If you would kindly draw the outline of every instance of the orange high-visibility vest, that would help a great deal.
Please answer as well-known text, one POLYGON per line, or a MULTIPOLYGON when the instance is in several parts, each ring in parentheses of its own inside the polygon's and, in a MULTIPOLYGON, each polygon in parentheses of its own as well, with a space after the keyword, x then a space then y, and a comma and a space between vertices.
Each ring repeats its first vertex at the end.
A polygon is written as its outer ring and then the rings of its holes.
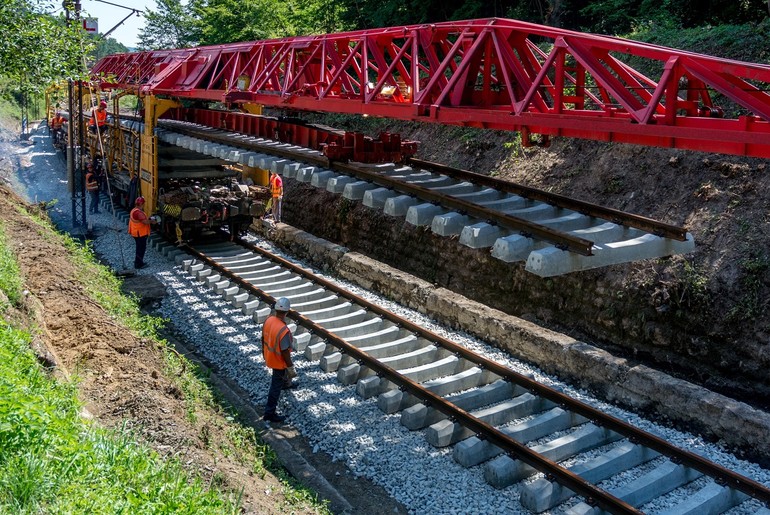
POLYGON ((136 220, 135 222, 134 215, 136 211, 142 212, 140 209, 135 207, 130 214, 128 229, 129 234, 134 237, 138 237, 149 236, 151 230, 150 225, 144 224, 136 220))
POLYGON ((89 125, 102 127, 106 124, 107 114, 106 109, 102 110, 98 109, 93 109, 93 113, 91 118, 89 121, 89 125))
POLYGON ((54 129, 60 129, 65 122, 66 122, 66 119, 62 116, 56 116, 52 119, 51 124, 51 128, 54 129))
POLYGON ((86 189, 89 191, 94 191, 99 189, 99 185, 94 173, 93 172, 89 172, 86 176, 86 189))
POLYGON ((281 353, 280 342, 290 331, 287 325, 277 317, 273 315, 266 320, 263 326, 262 333, 263 353, 265 360, 267 366, 272 369, 284 369, 288 367, 281 353))
POLYGON ((283 188, 282 179, 277 175, 273 175, 270 180, 272 196, 274 198, 281 197, 283 194, 283 188))

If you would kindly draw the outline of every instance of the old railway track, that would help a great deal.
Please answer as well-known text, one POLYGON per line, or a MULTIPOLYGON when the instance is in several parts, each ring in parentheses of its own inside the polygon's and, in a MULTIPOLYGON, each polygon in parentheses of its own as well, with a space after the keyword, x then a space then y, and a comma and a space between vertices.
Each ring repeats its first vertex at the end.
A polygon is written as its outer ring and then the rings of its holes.
POLYGON ((599 509, 614 513, 641 513, 644 505, 696 480, 708 479, 690 499, 670 509, 671 513, 705 511, 718 514, 753 498, 770 506, 770 488, 683 449, 471 351, 343 289, 305 269, 249 243, 240 241, 187 247, 184 254, 169 247, 183 268, 261 324, 277 297, 284 296, 292 300, 290 319, 294 322, 297 347, 307 360, 317 361, 326 372, 335 372, 340 383, 354 385, 358 394, 364 398, 376 396, 379 408, 387 414, 400 413, 402 425, 411 430, 424 430, 427 441, 437 447, 453 445, 453 458, 465 467, 481 465, 488 483, 501 488, 543 472, 544 477, 522 486, 521 505, 536 513, 548 510, 577 495, 585 501, 566 511, 577 514, 599 509), (647 463, 647 472, 622 486, 604 490, 601 482, 647 463), (580 455, 590 452, 592 457, 581 460, 580 455), (569 467, 558 464, 570 459, 569 467))
POLYGON ((636 215, 433 163, 412 159, 405 165, 371 165, 331 162, 318 151, 179 121, 161 120, 157 134, 161 141, 219 158, 226 162, 271 169, 286 177, 358 201, 371 208, 383 210, 386 215, 405 217, 407 222, 417 226, 430 226, 433 233, 442 236, 457 236, 459 243, 475 249, 489 249, 493 257, 508 262, 524 261, 527 271, 546 277, 629 261, 689 252, 694 248, 693 238, 683 228, 636 215))

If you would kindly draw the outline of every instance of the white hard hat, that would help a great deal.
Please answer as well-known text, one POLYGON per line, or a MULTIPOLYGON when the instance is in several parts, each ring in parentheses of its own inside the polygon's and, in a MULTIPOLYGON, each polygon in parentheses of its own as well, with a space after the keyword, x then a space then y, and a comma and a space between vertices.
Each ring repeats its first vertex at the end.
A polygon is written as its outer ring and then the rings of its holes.
POLYGON ((288 298, 282 297, 277 300, 275 306, 275 310, 278 311, 288 312, 290 309, 290 302, 288 298))

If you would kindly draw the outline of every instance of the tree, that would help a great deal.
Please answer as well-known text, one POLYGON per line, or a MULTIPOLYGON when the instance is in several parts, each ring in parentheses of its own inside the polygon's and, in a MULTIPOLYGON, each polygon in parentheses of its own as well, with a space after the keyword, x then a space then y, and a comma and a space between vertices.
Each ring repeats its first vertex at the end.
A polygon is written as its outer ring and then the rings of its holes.
POLYGON ((344 21, 345 6, 337 0, 296 0, 292 3, 287 3, 288 35, 305 35, 341 32, 352 29, 351 24, 344 21))
POLYGON ((79 78, 84 76, 86 69, 86 57, 93 48, 93 44, 78 24, 68 25, 62 14, 56 17, 45 12, 46 4, 39 0, 1 0, 0 5, 0 27, 4 27, 0 34, 0 74, 12 84, 20 84, 20 88, 29 91, 40 91, 51 84, 66 78, 79 78))
POLYGON ((130 51, 127 47, 113 38, 110 37, 103 40, 102 36, 91 36, 95 39, 96 47, 94 51, 94 60, 97 61, 103 57, 118 53, 124 53, 130 51))
POLYGON ((634 26, 647 22, 654 22, 664 26, 684 28, 690 28, 708 25, 739 24, 761 21, 770 9, 765 0, 593 0, 580 2, 582 6, 578 8, 582 22, 576 27, 582 27, 589 31, 610 34, 622 34, 630 32, 634 26))
POLYGON ((145 18, 145 26, 140 30, 139 41, 139 48, 144 49, 159 49, 182 48, 193 46, 197 43, 197 32, 195 15, 190 7, 181 4, 181 0, 156 0, 158 11, 153 11, 148 8, 144 14, 145 18))
POLYGON ((197 33, 200 44, 210 45, 234 42, 251 41, 288 36, 291 32, 288 20, 289 8, 286 2, 279 0, 191 0, 190 6, 197 20, 197 33))

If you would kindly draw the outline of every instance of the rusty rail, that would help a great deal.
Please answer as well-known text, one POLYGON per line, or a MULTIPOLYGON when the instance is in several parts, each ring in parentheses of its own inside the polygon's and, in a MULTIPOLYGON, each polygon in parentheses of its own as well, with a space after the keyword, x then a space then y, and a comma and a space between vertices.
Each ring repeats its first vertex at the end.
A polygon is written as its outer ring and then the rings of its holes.
POLYGON ((592 255, 593 242, 584 238, 577 237, 564 232, 552 229, 538 224, 447 195, 438 193, 427 188, 397 180, 376 172, 372 172, 364 167, 349 163, 331 162, 323 156, 314 157, 307 154, 269 145, 243 141, 233 142, 225 135, 217 134, 204 130, 180 126, 178 123, 167 123, 163 124, 182 134, 200 136, 210 141, 242 147, 251 150, 321 166, 344 174, 353 175, 360 179, 432 202, 447 207, 483 220, 488 220, 502 227, 518 231, 527 236, 547 241, 564 250, 588 256, 592 255))
MULTIPOLYGON (((210 131, 187 126, 184 122, 160 120, 158 126, 166 126, 186 135, 201 135, 212 141, 239 146, 252 150, 309 163, 354 176, 393 190, 432 202, 521 233, 528 237, 534 237, 551 243, 558 248, 586 256, 592 255, 593 241, 579 237, 469 202, 416 185, 396 180, 358 165, 331 161, 322 155, 316 157, 282 148, 243 141, 233 142, 225 135, 211 132, 219 129, 207 127, 210 131)), ((478 185, 490 187, 502 192, 515 194, 528 199, 543 202, 555 207, 572 210, 588 216, 607 220, 619 225, 636 228, 655 235, 686 242, 688 232, 685 228, 662 222, 653 219, 526 186, 498 179, 473 172, 415 158, 409 158, 406 162, 415 167, 443 174, 478 185)))
MULTIPOLYGON (((770 503, 770 489, 758 482, 716 464, 696 454, 676 447, 664 440, 553 389, 459 345, 354 294, 325 279, 321 278, 283 258, 242 240, 237 239, 236 243, 256 253, 402 327, 476 365, 492 372, 534 394, 541 396, 631 440, 648 447, 669 458, 701 472, 722 484, 743 492, 766 503, 770 503)), ((305 328, 327 339, 331 344, 388 380, 434 407, 500 448, 511 456, 520 459, 540 471, 553 477, 561 484, 613 513, 640 513, 632 507, 601 489, 537 454, 493 427, 431 392, 343 340, 296 311, 292 311, 289 315, 305 328)), ((273 304, 275 299, 202 253, 187 247, 190 253, 266 303, 273 304)))
MULTIPOLYGON (((418 383, 400 374, 394 369, 382 363, 295 310, 291 310, 288 315, 300 325, 324 339, 342 352, 352 357, 358 362, 376 372, 379 377, 383 377, 467 427, 500 448, 509 455, 523 461, 540 471, 551 476, 566 487, 612 513, 641 515, 640 511, 552 461, 538 454, 494 427, 481 420, 443 398, 424 388, 418 383)), ((274 304, 276 299, 240 277, 204 254, 187 246, 187 251, 230 280, 267 303, 274 304)), ((362 300, 362 305, 373 306, 359 297, 348 293, 352 298, 362 300)), ((391 313, 390 315, 402 322, 411 323, 391 313)), ((505 367, 489 362, 499 369, 505 367)), ((278 258, 277 262, 284 264, 285 260, 278 258)), ((454 344, 459 349, 468 350, 454 344)), ((326 281, 319 280, 320 285, 326 281)))

